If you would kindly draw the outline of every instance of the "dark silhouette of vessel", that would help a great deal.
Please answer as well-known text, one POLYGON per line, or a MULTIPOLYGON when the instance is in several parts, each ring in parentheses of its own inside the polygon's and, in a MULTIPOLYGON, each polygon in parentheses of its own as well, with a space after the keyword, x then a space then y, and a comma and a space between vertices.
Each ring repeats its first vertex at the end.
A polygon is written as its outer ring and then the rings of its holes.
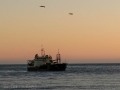
POLYGON ((45 52, 43 48, 41 50, 41 55, 40 57, 37 53, 35 56, 33 60, 28 60, 27 66, 27 70, 30 71, 65 71, 67 66, 67 63, 61 63, 61 59, 59 51, 58 52, 56 56, 56 60, 53 60, 51 55, 45 55, 45 52))

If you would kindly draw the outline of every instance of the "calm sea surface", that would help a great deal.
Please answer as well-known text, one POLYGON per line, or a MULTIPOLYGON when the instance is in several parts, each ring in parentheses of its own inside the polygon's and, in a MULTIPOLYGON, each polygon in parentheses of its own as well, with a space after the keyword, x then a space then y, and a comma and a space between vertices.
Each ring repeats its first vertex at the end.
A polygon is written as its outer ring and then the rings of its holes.
POLYGON ((67 67, 66 71, 58 71, 48 72, 50 71, 44 72, 46 71, 38 72, 28 72, 26 68, 26 65, 16 65, 12 64, 14 65, 0 65, 0 90, 120 90, 120 64, 69 64, 67 67))

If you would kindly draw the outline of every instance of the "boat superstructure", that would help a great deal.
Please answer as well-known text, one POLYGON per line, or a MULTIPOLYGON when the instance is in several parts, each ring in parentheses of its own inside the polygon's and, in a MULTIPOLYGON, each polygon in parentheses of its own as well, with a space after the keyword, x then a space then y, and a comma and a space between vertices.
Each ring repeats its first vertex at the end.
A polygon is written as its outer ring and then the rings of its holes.
POLYGON ((28 60, 27 66, 27 70, 30 71, 64 71, 66 68, 67 64, 65 63, 61 63, 61 57, 58 49, 58 53, 56 54, 56 58, 57 59, 53 60, 51 55, 45 55, 45 52, 43 47, 41 50, 41 56, 40 56, 37 54, 35 54, 35 56, 33 60, 28 60))

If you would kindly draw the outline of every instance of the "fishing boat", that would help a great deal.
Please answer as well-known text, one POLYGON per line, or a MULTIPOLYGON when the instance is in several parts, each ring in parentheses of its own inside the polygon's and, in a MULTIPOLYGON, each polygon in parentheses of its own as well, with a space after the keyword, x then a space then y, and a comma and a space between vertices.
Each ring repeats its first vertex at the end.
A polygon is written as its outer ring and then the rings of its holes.
POLYGON ((57 59, 53 60, 51 55, 46 55, 43 47, 41 50, 41 56, 40 56, 37 54, 35 54, 35 56, 33 60, 27 60, 27 70, 30 71, 65 71, 67 66, 67 63, 62 63, 61 60, 61 56, 58 49, 58 53, 56 54, 56 58, 57 59))

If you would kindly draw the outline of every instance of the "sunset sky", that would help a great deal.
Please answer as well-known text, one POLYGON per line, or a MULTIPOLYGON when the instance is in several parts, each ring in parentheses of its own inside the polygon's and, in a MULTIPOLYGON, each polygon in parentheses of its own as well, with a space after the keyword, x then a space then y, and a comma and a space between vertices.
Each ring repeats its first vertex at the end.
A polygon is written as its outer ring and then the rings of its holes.
POLYGON ((59 48, 62 58, 63 62, 74 63, 120 63, 120 0, 0 0, 0 64, 18 63, 26 63, 26 60, 31 59, 33 59, 35 54, 37 53, 40 55, 41 46, 42 44, 44 48, 46 52, 46 54, 51 54, 55 60, 56 53, 59 48), (45 5, 45 8, 39 6, 41 5, 45 5), (69 15, 68 13, 73 13, 73 15, 69 15))

